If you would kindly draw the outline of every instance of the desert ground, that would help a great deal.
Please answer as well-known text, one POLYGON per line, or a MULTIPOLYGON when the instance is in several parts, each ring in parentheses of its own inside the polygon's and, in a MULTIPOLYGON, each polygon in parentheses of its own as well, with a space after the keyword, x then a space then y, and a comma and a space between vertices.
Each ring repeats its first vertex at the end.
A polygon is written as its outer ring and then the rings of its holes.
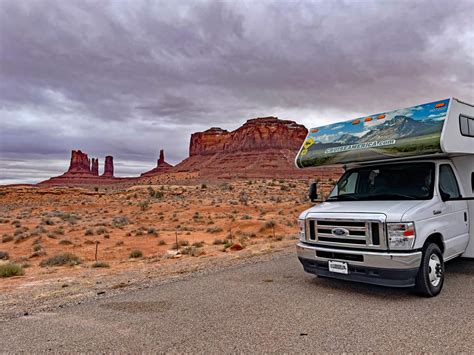
POLYGON ((4 187, 0 189, 0 270, 4 270, 0 282, 0 313, 3 318, 27 313, 29 309, 71 302, 113 290, 133 287, 153 278, 166 278, 242 258, 249 258, 294 245, 297 232, 297 216, 310 205, 306 197, 307 181, 274 179, 225 182, 173 182, 147 181, 143 185, 125 186, 53 187, 36 187, 30 186, 4 187))

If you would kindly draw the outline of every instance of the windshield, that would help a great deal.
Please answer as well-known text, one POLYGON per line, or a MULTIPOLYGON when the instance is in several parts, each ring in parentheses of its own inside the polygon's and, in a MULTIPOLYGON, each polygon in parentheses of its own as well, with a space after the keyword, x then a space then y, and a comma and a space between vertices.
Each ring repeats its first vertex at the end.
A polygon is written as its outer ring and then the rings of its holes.
POLYGON ((434 179, 434 175, 435 167, 433 163, 403 163, 399 164, 384 165, 358 168, 347 171, 341 178, 328 197, 327 201, 374 200, 420 200, 431 199, 433 195, 434 179))

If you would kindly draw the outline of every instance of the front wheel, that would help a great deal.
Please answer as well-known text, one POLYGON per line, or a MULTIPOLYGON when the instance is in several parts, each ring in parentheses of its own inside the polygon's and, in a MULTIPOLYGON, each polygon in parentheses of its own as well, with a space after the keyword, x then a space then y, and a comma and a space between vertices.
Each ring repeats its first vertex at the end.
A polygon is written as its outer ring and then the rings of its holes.
POLYGON ((430 243, 424 248, 422 260, 416 279, 415 285, 415 289, 418 294, 425 297, 434 297, 440 293, 444 282, 444 266, 443 255, 438 245, 434 243, 430 243))

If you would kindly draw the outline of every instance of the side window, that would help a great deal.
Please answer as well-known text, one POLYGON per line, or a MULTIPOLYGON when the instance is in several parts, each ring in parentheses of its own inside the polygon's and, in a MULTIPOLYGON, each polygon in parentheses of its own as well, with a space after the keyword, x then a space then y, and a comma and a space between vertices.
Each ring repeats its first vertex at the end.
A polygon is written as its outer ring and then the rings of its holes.
POLYGON ((359 174, 357 172, 353 172, 339 187, 339 194, 341 195, 351 193, 355 193, 357 180, 358 180, 358 176, 359 174))
POLYGON ((447 164, 440 165, 439 176, 439 189, 442 195, 446 195, 450 198, 457 198, 461 197, 459 187, 455 176, 451 166, 447 164))
POLYGON ((460 130, 462 135, 465 136, 470 137, 474 137, 474 117, 471 117, 464 115, 461 114, 459 117, 460 130))

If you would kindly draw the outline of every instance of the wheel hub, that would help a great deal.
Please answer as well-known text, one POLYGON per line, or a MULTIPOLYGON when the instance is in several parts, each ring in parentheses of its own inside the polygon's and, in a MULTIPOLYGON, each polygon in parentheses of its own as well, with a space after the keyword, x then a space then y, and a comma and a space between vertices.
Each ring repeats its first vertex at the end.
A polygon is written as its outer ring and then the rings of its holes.
POLYGON ((433 254, 430 256, 429 265, 429 279, 431 284, 435 287, 436 287, 440 284, 442 276, 442 267, 440 259, 437 254, 433 254))

